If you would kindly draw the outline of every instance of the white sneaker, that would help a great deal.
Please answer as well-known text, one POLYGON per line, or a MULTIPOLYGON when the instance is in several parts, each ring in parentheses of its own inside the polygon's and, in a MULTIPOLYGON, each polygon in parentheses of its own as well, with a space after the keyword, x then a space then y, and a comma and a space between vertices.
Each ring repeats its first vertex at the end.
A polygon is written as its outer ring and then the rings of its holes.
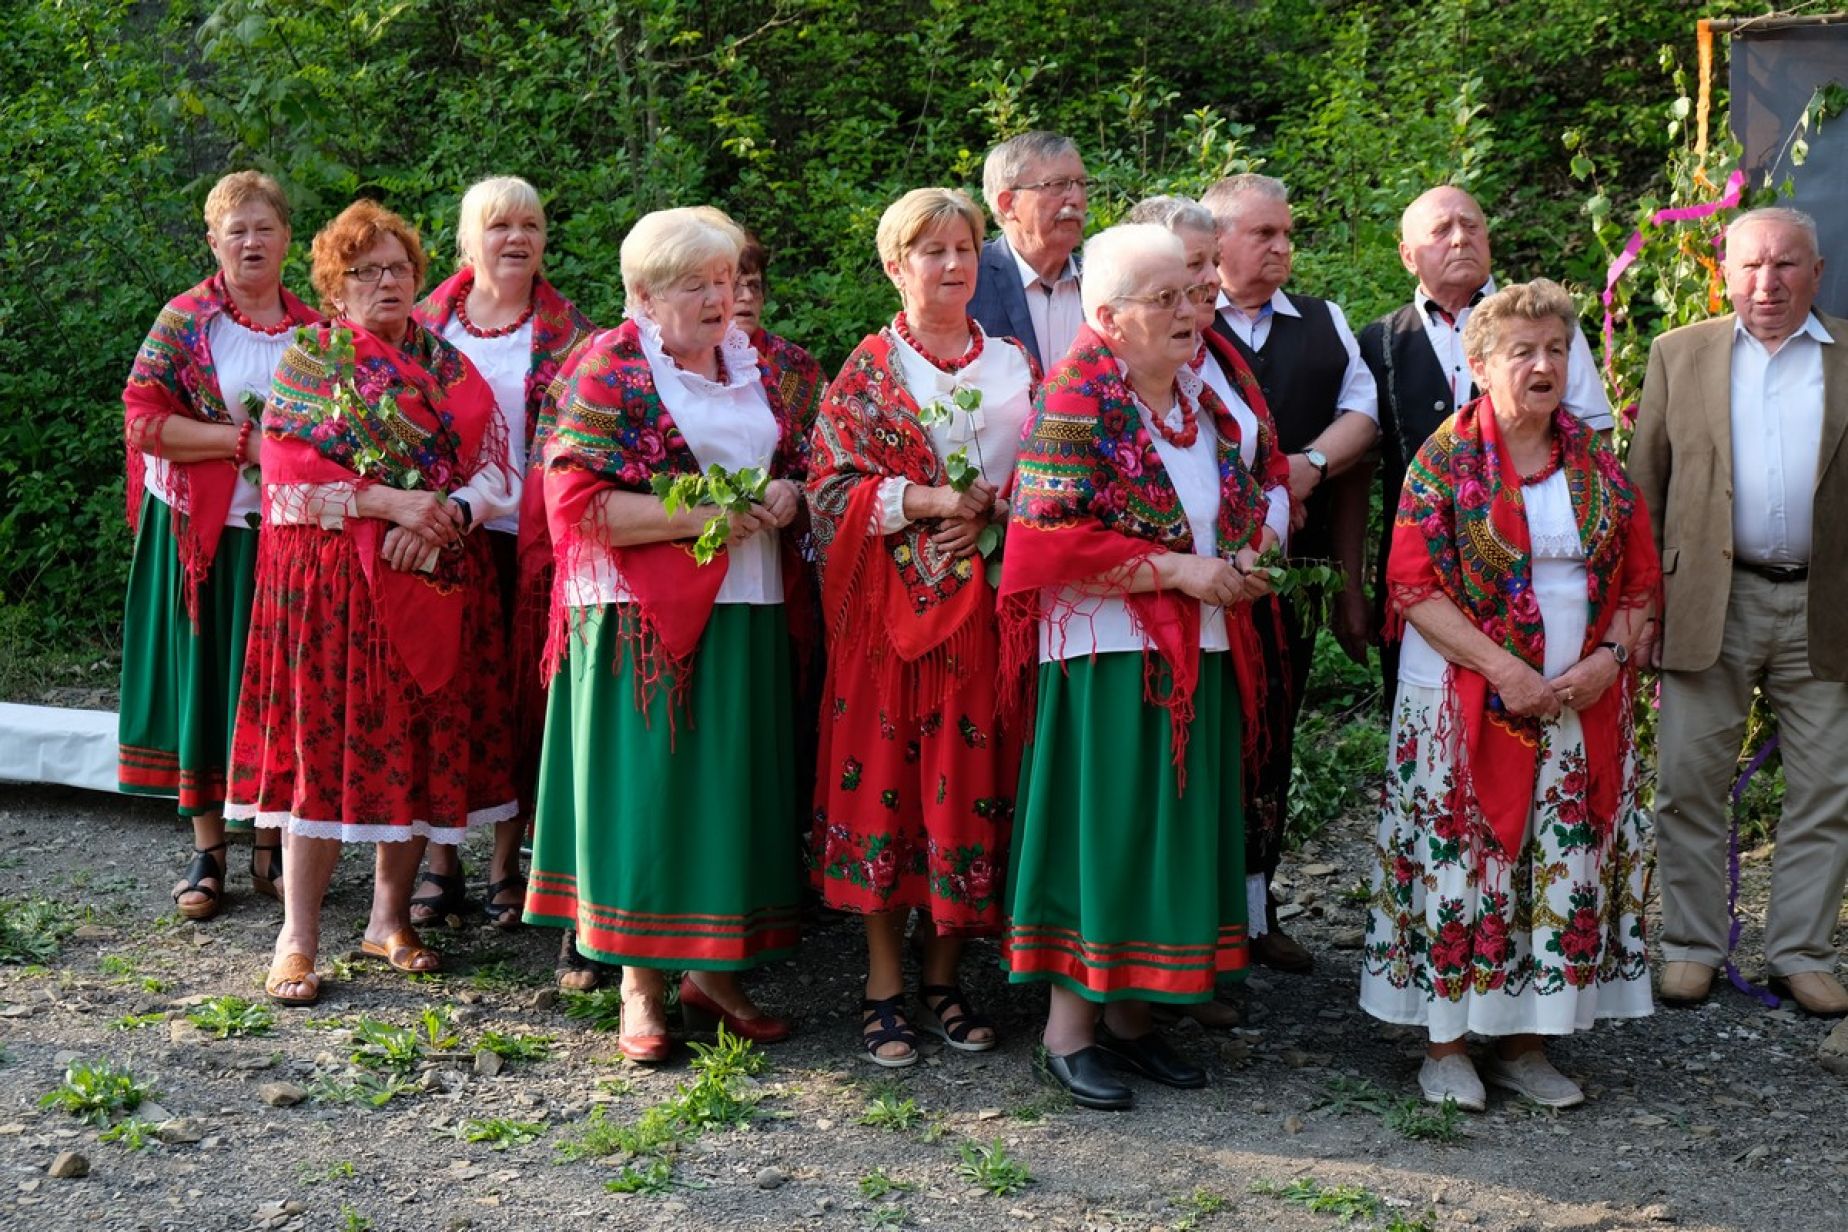
POLYGON ((1586 1097, 1578 1085, 1554 1067, 1541 1049, 1531 1049, 1510 1060, 1491 1054, 1485 1070, 1486 1079, 1491 1083, 1525 1096, 1546 1107, 1565 1108, 1583 1103, 1586 1097))
POLYGON ((1441 1105, 1448 1098, 1464 1111, 1483 1112, 1486 1107, 1486 1093, 1482 1082, 1468 1056, 1464 1054, 1450 1054, 1439 1058, 1425 1057, 1419 1075, 1419 1084, 1425 1101, 1441 1105))

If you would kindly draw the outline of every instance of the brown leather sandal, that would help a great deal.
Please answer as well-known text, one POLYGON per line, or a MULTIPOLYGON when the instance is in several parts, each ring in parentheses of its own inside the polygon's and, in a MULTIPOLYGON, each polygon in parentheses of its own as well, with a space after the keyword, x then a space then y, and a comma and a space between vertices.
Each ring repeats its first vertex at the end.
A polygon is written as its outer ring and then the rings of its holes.
POLYGON ((360 952, 366 956, 384 959, 392 969, 408 974, 425 974, 442 970, 441 954, 423 945, 415 929, 406 927, 392 934, 381 943, 362 938, 360 952), (428 959, 428 965, 418 965, 428 959))
POLYGON ((272 1001, 285 1006, 308 1006, 318 1002, 321 989, 319 976, 314 967, 314 959, 309 955, 297 952, 285 956, 273 962, 264 985, 265 994, 272 1001), (307 982, 313 989, 308 995, 286 995, 280 991, 285 985, 307 982))

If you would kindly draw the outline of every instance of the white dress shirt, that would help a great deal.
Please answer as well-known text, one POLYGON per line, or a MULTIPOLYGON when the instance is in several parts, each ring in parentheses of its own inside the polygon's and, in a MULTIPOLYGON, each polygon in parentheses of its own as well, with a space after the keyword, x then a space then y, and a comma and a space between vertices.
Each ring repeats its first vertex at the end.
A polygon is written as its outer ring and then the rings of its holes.
POLYGON ((1734 550, 1739 561, 1764 564, 1808 564, 1811 554, 1813 501, 1818 469, 1824 405, 1822 346, 1834 341, 1812 312, 1800 328, 1772 354, 1735 319, 1730 375, 1734 550))
MULTIPOLYGON (((458 314, 452 314, 440 334, 471 360, 492 390, 501 422, 506 432, 509 467, 515 476, 526 476, 526 380, 530 371, 533 323, 530 319, 514 332, 494 337, 484 337, 471 333, 458 314)), ((508 533, 518 533, 518 505, 513 509, 483 522, 487 529, 508 533)))
POLYGON ((1028 310, 1038 344, 1041 370, 1046 373, 1070 348, 1084 322, 1078 267, 1069 256, 1063 270, 1053 284, 1047 284, 1038 273, 1010 244, 1009 249, 1015 260, 1021 279, 1028 310))
MULTIPOLYGON (((1377 423, 1378 419, 1377 385, 1370 370, 1362 360, 1356 338, 1341 308, 1332 301, 1324 301, 1328 306, 1334 327, 1347 355, 1346 367, 1336 403, 1336 416, 1354 411, 1377 423)), ((1261 353, 1268 339, 1273 318, 1278 315, 1301 318, 1301 314, 1280 287, 1253 317, 1236 307, 1222 289, 1217 300, 1218 315, 1250 350, 1261 353)))
MULTIPOLYGON (((1451 385, 1453 407, 1459 408, 1467 402, 1472 383, 1463 344, 1463 334, 1475 304, 1466 305, 1453 321, 1446 320, 1421 284, 1414 301, 1427 338, 1451 385)), ((1596 431, 1609 431, 1615 423, 1591 348, 1581 328, 1573 328, 1569 342, 1566 389, 1561 401, 1565 408, 1596 431)), ((1493 277, 1480 288, 1478 299, 1494 293, 1496 288, 1493 277)))

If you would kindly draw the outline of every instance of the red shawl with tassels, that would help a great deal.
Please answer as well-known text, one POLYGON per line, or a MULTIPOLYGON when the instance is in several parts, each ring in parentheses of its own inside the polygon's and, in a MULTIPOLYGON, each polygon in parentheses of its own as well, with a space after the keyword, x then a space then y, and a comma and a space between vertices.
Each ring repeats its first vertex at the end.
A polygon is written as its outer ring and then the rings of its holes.
MULTIPOLYGON (((930 539, 939 526, 935 518, 914 522, 889 535, 880 530, 880 487, 887 478, 902 477, 927 488, 949 482, 895 356, 896 341, 889 327, 864 339, 828 388, 811 439, 812 467, 808 491, 822 590, 822 609, 831 652, 841 662, 864 660, 879 676, 879 696, 891 698, 901 669, 911 666, 924 674, 921 689, 926 706, 957 678, 995 671, 990 640, 976 635, 979 622, 992 619, 995 601, 979 556, 957 556, 939 550, 930 539)), ((990 338, 990 345, 1020 347, 1013 339, 990 338)))
MULTIPOLYGON (((124 391, 128 523, 135 531, 145 488, 146 453, 136 442, 157 440, 162 420, 176 414, 202 422, 228 425, 233 422, 220 391, 209 341, 211 322, 225 311, 230 297, 222 270, 172 300, 162 309, 139 350, 124 391)), ((171 515, 185 581, 183 601, 196 628, 198 588, 210 569, 236 489, 239 465, 229 458, 167 464, 173 500, 171 515)), ((284 288, 279 295, 288 320, 298 326, 319 321, 319 315, 284 288)))
MULTIPOLYGON (((1184 509, 1111 350, 1088 325, 1048 376, 1040 392, 1016 470, 1013 511, 1001 583, 1002 675, 1004 694, 1018 708, 1037 666, 1039 621, 1059 622, 1061 613, 1042 608, 1043 591, 1087 583, 1113 572, 1125 578, 1122 596, 1145 641, 1145 699, 1169 712, 1177 787, 1184 787, 1184 759, 1199 665, 1200 602, 1180 592, 1159 590, 1128 594, 1126 577, 1162 551, 1192 553, 1195 545, 1184 509)), ((1238 425, 1209 386, 1200 390, 1200 413, 1214 423, 1221 480, 1215 551, 1223 559, 1260 542, 1267 505, 1262 485, 1240 459, 1238 425)), ((1256 756, 1263 668, 1248 603, 1226 611, 1242 702, 1246 757, 1256 756)))
MULTIPOLYGON (((608 552, 634 601, 637 618, 621 635, 633 641, 638 705, 646 711, 654 688, 671 675, 673 696, 684 699, 698 643, 704 632, 729 562, 723 551, 706 566, 696 563, 688 540, 619 547, 602 546, 584 524, 598 494, 610 490, 652 495, 652 476, 699 473, 700 465, 659 397, 635 320, 618 328, 595 335, 570 361, 569 394, 559 399, 543 452, 543 498, 556 561, 544 671, 548 679, 558 670, 573 631, 566 603, 567 585, 587 551, 608 552)), ((759 356, 758 371, 780 433, 771 468, 772 476, 801 484, 803 477, 794 421, 783 405, 775 371, 759 356)), ((781 540, 787 617, 793 639, 808 636, 814 613, 801 610, 800 563, 788 538, 781 540)))
MULTIPOLYGON (((504 441, 495 432, 494 400, 490 387, 459 350, 413 321, 400 348, 345 321, 314 327, 286 352, 275 377, 265 414, 262 465, 267 501, 291 498, 277 486, 381 482, 397 488, 454 492, 486 464, 504 463, 504 441)), ((431 572, 394 570, 379 556, 388 524, 378 518, 355 518, 345 524, 375 598, 374 611, 391 645, 426 696, 442 690, 459 665, 462 614, 468 603, 480 600, 462 584, 461 557, 442 553, 431 572)))
MULTIPOLYGON (((1424 443, 1407 474, 1395 522, 1388 578, 1394 636, 1407 611, 1432 598, 1448 599, 1496 643, 1538 671, 1545 662, 1544 624, 1532 587, 1531 545, 1520 478, 1508 469, 1492 404, 1486 395, 1463 408, 1424 443)), ((1617 611, 1648 605, 1662 576, 1646 509, 1611 449, 1563 407, 1552 418, 1586 559, 1588 630, 1581 656, 1603 641, 1617 611)), ((1483 853, 1505 862, 1515 859, 1530 811, 1543 718, 1509 716, 1481 674, 1451 665, 1448 690, 1458 741, 1453 796, 1445 806, 1471 821, 1483 853)), ((1618 806, 1624 734, 1633 674, 1626 669, 1618 685, 1580 713, 1588 761, 1587 799, 1592 827, 1600 837, 1609 832, 1618 806)))

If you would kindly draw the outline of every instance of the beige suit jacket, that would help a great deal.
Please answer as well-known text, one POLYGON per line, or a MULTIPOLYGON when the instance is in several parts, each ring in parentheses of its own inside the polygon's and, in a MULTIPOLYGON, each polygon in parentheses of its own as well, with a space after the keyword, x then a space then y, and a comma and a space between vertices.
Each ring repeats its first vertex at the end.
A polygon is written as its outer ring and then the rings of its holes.
MULTIPOLYGON (((1627 466, 1648 507, 1664 570, 1663 665, 1667 670, 1696 671, 1711 667, 1718 658, 1733 576, 1733 490, 1730 378, 1735 316, 1729 315, 1668 331, 1653 342, 1627 466)), ((1824 418, 1814 500, 1812 556, 1808 581, 1808 641, 1811 669, 1819 680, 1848 681, 1848 452, 1842 445, 1848 426, 1848 321, 1816 313, 1835 343, 1823 346, 1824 418)))

